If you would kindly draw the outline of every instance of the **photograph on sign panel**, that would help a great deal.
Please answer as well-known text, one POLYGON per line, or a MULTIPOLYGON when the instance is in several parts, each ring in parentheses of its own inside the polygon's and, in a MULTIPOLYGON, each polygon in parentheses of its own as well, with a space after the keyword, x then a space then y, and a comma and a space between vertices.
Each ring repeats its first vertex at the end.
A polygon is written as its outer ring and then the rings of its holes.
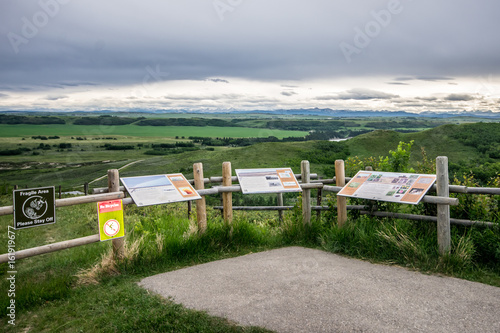
POLYGON ((172 185, 171 183, 165 175, 154 175, 150 176, 143 176, 137 177, 121 178, 124 185, 128 188, 132 189, 149 187, 168 186, 172 185))

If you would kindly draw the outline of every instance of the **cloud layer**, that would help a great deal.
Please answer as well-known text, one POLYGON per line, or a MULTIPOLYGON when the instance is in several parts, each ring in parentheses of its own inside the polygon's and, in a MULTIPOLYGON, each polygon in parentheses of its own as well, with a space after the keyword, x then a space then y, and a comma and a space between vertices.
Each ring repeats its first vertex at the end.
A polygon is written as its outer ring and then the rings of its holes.
POLYGON ((314 106, 397 109, 403 105, 423 103, 418 107, 483 108, 498 110, 498 78, 500 74, 500 22, 497 18, 500 2, 488 1, 477 3, 464 0, 422 1, 399 0, 353 1, 344 2, 324 0, 231 1, 227 0, 138 1, 9 0, 0 2, 0 88, 0 109, 40 107, 55 108, 99 108, 99 101, 106 107, 125 108, 130 106, 181 107, 180 99, 160 97, 155 88, 170 88, 180 95, 192 96, 189 105, 212 98, 209 107, 222 109, 257 106, 273 108, 314 106), (194 90, 204 86, 210 93, 194 90), (439 91, 426 90, 424 83, 439 91), (44 105, 45 102, 60 102, 55 105, 44 105), (242 98, 228 98, 232 93, 242 98), (173 83, 185 89, 174 88, 173 83), (272 85, 271 91, 263 91, 272 85))

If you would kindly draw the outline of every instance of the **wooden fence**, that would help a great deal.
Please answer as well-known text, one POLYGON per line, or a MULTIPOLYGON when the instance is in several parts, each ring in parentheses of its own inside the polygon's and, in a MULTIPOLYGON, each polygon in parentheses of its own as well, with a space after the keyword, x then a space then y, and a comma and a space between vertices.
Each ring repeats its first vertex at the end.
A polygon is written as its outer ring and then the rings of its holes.
MULTIPOLYGON (((444 254, 450 250, 450 224, 469 225, 478 225, 490 227, 495 223, 454 219, 450 218, 450 205, 459 205, 458 198, 449 198, 449 193, 460 193, 500 195, 500 188, 468 188, 464 186, 449 185, 448 180, 447 157, 438 157, 436 161, 437 167, 437 178, 436 183, 431 190, 436 192, 437 196, 425 195, 421 201, 437 205, 437 216, 430 216, 396 213, 370 210, 367 205, 347 205, 346 198, 337 196, 337 224, 342 227, 347 221, 347 210, 358 210, 362 214, 384 217, 437 222, 439 253, 444 254)), ((233 183, 237 181, 237 177, 232 176, 231 162, 224 162, 222 168, 222 177, 203 178, 203 166, 200 162, 193 165, 194 180, 190 180, 202 198, 196 201, 198 231, 202 233, 206 230, 207 220, 205 196, 222 193, 222 206, 213 208, 222 209, 224 221, 231 224, 234 210, 275 210, 282 212, 293 208, 293 206, 283 206, 283 196, 278 194, 278 206, 240 207, 232 207, 232 192, 241 192, 241 186, 233 183), (222 185, 205 188, 205 184, 222 182, 222 185)), ((311 224, 311 212, 329 209, 325 206, 311 206, 311 189, 318 189, 319 194, 317 202, 321 203, 321 195, 325 192, 338 193, 350 178, 345 177, 344 168, 344 161, 338 160, 335 164, 336 176, 331 179, 313 180, 318 175, 310 173, 309 161, 301 161, 301 174, 295 176, 301 181, 300 186, 302 190, 302 210, 303 224, 311 224)), ((133 204, 132 199, 126 197, 125 189, 119 186, 119 171, 114 169, 108 171, 108 188, 93 189, 95 194, 56 200, 56 207, 61 207, 117 199, 123 199, 123 205, 133 204)), ((99 242, 99 234, 89 236, 17 251, 15 253, 15 259, 21 259, 83 245, 99 242)), ((119 260, 123 255, 124 238, 112 239, 114 257, 119 260)), ((0 216, 13 214, 13 206, 0 207, 0 216)), ((6 263, 13 254, 1 254, 0 263, 6 263)))

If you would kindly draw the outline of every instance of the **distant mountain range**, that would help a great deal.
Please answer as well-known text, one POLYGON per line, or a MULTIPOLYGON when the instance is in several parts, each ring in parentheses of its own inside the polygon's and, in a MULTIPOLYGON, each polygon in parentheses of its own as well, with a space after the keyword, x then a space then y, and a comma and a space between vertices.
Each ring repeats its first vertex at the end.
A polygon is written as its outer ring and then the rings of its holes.
POLYGON ((311 109, 276 110, 270 111, 248 111, 244 113, 254 113, 282 115, 310 115, 336 117, 417 117, 440 118, 465 117, 492 118, 496 118, 500 119, 500 112, 484 111, 472 111, 474 112, 464 111, 436 112, 429 111, 418 113, 414 113, 403 111, 372 111, 368 110, 364 111, 340 110, 324 109, 315 108, 311 109))
POLYGON ((251 114, 282 115, 312 116, 335 117, 340 117, 344 118, 349 117, 413 117, 440 118, 467 117, 490 119, 500 119, 500 112, 486 111, 457 111, 439 112, 427 111, 419 113, 415 113, 403 111, 376 111, 366 110, 362 111, 344 110, 334 110, 327 108, 323 109, 317 108, 311 108, 309 109, 292 109, 270 110, 254 110, 250 111, 228 110, 215 111, 209 110, 201 110, 197 111, 185 110, 153 110, 135 109, 124 111, 103 110, 97 111, 69 111, 65 112, 49 111, 0 111, 0 113, 19 114, 53 115, 58 114, 72 114, 85 115, 108 114, 131 114, 129 113, 162 114, 234 114, 242 115, 245 114, 251 114))

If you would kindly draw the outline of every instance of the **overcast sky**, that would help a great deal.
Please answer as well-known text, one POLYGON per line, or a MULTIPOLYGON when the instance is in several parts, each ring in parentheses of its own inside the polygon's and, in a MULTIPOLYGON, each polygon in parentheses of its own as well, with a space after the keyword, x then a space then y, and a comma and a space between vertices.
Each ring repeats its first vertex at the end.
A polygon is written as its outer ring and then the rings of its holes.
POLYGON ((104 0, 41 0, 37 1, 1 0, 0 8, 0 110, 126 110, 135 109, 238 110, 308 108, 322 108, 364 110, 445 111, 478 110, 500 112, 500 2, 496 0, 343 0, 104 0))

